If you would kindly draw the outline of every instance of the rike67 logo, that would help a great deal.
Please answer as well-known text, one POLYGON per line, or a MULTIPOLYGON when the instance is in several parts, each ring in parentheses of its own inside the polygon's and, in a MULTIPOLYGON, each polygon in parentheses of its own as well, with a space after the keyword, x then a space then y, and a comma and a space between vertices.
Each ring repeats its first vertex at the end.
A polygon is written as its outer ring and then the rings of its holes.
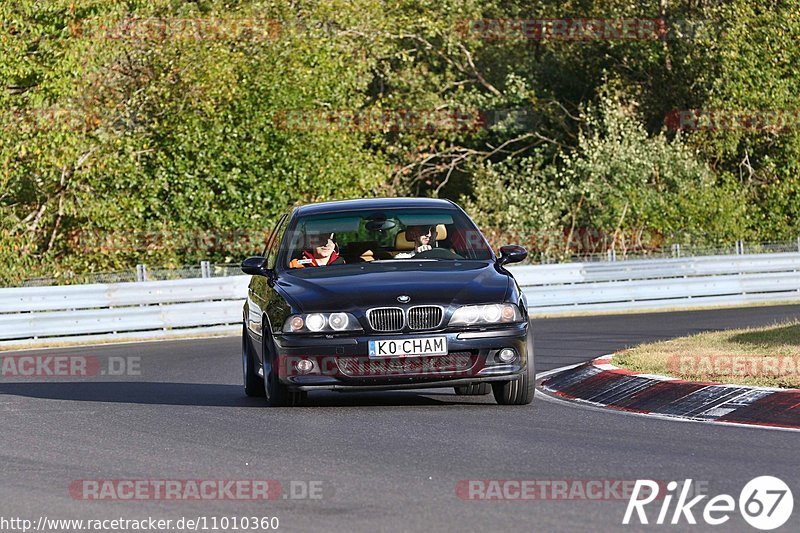
MULTIPOLYGON (((637 480, 627 506, 622 524, 630 524, 635 515, 640 524, 649 524, 645 507, 658 499, 661 506, 654 524, 680 524, 684 519, 687 524, 697 524, 696 512, 706 524, 715 526, 725 524, 729 520, 736 509, 736 501, 733 496, 726 494, 718 495, 701 504, 707 495, 699 495, 689 499, 692 488, 692 479, 686 479, 681 487, 677 481, 670 481, 666 486, 666 494, 660 494, 658 482, 650 480, 637 480), (673 509, 672 503, 675 498, 676 502, 673 509)), ((771 476, 761 476, 753 479, 746 484, 740 493, 738 499, 739 512, 747 523, 760 530, 773 530, 785 524, 793 512, 793 498, 791 490, 781 479, 771 476)), ((652 507, 658 508, 658 503, 652 507)))

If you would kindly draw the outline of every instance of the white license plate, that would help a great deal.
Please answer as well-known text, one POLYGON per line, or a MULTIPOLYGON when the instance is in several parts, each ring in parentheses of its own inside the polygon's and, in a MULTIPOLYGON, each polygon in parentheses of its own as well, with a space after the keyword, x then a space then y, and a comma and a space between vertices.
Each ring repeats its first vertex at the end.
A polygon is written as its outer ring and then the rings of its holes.
POLYGON ((369 356, 374 358, 387 357, 420 356, 427 355, 445 355, 448 353, 447 344, 447 338, 443 336, 437 337, 416 338, 383 340, 373 340, 369 341, 369 356))

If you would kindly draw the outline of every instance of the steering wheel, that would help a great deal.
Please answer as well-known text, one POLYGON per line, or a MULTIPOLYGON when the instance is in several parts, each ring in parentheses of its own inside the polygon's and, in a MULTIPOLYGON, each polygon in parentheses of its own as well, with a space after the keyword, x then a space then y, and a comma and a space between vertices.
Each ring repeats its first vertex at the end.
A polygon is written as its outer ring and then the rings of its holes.
POLYGON ((447 260, 463 259, 463 257, 455 253, 448 249, 444 248, 432 248, 432 249, 421 252, 414 255, 413 259, 449 259, 447 260))

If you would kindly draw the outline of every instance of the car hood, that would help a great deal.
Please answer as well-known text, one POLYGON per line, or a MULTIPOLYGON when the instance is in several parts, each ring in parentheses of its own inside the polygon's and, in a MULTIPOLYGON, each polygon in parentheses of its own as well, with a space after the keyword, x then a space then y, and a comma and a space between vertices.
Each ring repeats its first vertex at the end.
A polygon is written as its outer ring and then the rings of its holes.
POLYGON ((465 261, 461 262, 421 262, 348 265, 313 268, 283 272, 278 278, 275 285, 276 289, 281 291, 297 312, 328 311, 398 305, 398 295, 410 295, 409 305, 432 304, 446 305, 451 304, 461 305, 504 301, 510 282, 510 276, 496 269, 492 262, 465 261))

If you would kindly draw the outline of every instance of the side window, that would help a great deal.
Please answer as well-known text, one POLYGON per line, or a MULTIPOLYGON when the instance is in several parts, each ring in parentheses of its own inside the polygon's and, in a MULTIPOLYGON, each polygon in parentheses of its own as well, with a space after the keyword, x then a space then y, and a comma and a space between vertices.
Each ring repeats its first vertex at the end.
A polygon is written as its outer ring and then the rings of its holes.
POLYGON ((261 255, 266 257, 269 251, 272 242, 279 230, 279 228, 284 219, 285 219, 286 215, 285 214, 279 216, 275 225, 269 233, 265 242, 265 247, 261 255))
POLYGON ((284 223, 287 218, 287 215, 283 215, 279 220, 268 241, 265 253, 267 260, 267 268, 274 269, 278 252, 278 248, 280 244, 283 233, 283 227, 284 223))

